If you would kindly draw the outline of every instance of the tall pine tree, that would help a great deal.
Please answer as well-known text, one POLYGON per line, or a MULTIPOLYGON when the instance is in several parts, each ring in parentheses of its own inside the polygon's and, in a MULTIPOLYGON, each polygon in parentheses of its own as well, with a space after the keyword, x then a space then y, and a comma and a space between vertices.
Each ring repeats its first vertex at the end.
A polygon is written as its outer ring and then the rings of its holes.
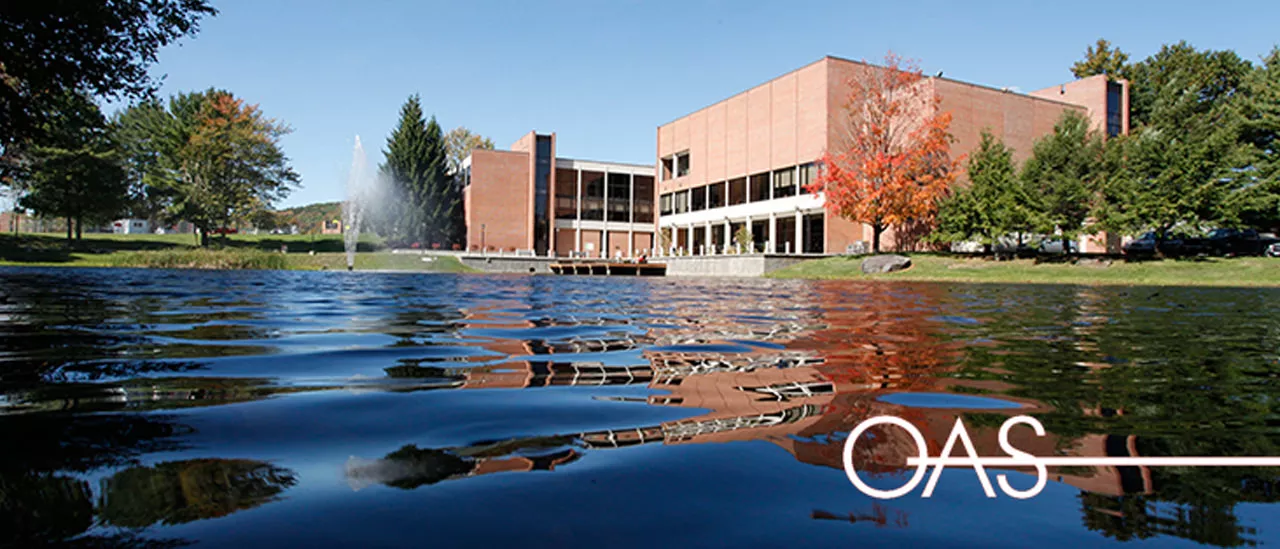
POLYGON ((1030 231, 1033 214, 1025 187, 1020 183, 1012 155, 1013 151, 988 131, 984 130, 978 147, 969 159, 967 170, 969 185, 959 189, 939 205, 938 227, 932 239, 943 242, 977 239, 988 252, 1002 238, 1014 233, 1020 235, 1030 231))
POLYGON ((1045 234, 1060 234, 1063 240, 1073 238, 1084 230, 1094 193, 1099 185, 1099 180, 1107 175, 1104 163, 1104 143, 1101 135, 1090 127, 1089 119, 1079 112, 1065 111, 1055 126, 1054 133, 1045 136, 1034 142, 1032 155, 1023 165, 1021 176, 1035 213, 1032 224, 1038 232, 1045 234))
POLYGON ((460 191, 455 187, 447 169, 447 153, 443 132, 433 116, 429 122, 425 120, 419 96, 415 94, 409 97, 401 109, 400 123, 388 138, 384 162, 380 168, 384 178, 392 185, 395 191, 383 227, 389 239, 396 243, 448 247, 462 238, 455 225, 462 219, 462 203, 460 191))

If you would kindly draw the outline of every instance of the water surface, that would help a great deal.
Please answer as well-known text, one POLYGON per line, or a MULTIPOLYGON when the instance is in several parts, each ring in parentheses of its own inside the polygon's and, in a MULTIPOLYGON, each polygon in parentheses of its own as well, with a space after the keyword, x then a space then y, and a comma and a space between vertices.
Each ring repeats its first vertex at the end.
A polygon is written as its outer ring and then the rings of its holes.
MULTIPOLYGON (((1207 289, 397 274, 55 269, 0 269, 0 428, 7 445, 0 459, 0 545, 71 541, 92 545, 252 544, 396 546, 783 546, 836 545, 937 546, 1252 545, 1280 541, 1279 472, 1268 468, 1052 467, 1047 488, 1033 499, 986 498, 972 469, 947 469, 932 498, 871 499, 849 483, 840 461, 848 433, 865 418, 892 414, 918 425, 936 456, 957 418, 963 419, 980 455, 1001 455, 996 432, 1007 417, 1030 414, 1045 424, 1048 436, 1019 438, 1018 446, 1044 456, 1279 456, 1280 290, 1207 289)), ((868 484, 890 490, 908 479, 904 458, 916 452, 901 430, 872 429, 853 457, 868 484)), ((1035 482, 1027 472, 997 469, 1021 489, 1035 482)))

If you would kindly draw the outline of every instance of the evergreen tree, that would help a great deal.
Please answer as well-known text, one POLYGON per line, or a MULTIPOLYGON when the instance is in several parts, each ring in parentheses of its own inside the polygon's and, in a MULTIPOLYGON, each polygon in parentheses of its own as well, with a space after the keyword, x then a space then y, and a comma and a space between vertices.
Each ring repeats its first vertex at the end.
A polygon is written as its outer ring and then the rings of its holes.
POLYGON ((422 242, 423 236, 421 228, 426 221, 421 206, 425 201, 425 190, 430 169, 431 146, 419 98, 416 94, 409 97, 401 109, 399 124, 387 140, 387 147, 384 151, 385 161, 379 168, 385 179, 394 188, 388 210, 383 212, 374 212, 374 218, 383 220, 380 227, 388 239, 397 243, 422 242))
POLYGON ((80 238, 85 222, 96 224, 104 222, 121 213, 126 206, 128 186, 118 152, 109 132, 105 118, 91 98, 82 93, 68 92, 49 102, 51 111, 43 115, 37 138, 32 140, 20 181, 20 190, 24 193, 18 204, 42 215, 61 217, 67 219, 67 238, 69 243, 73 236, 80 238))
MULTIPOLYGON (((1103 229, 1134 233, 1152 229, 1161 238, 1174 227, 1185 226, 1192 231, 1213 225, 1240 225, 1259 187, 1255 178, 1259 171, 1249 169, 1250 147, 1244 134, 1245 120, 1252 116, 1258 123, 1257 142, 1266 143, 1266 105, 1246 109, 1251 94, 1252 65, 1230 51, 1199 51, 1185 42, 1163 46, 1159 52, 1125 70, 1132 81, 1132 131, 1129 136, 1109 141, 1107 159, 1113 165, 1109 175, 1102 180, 1094 215, 1103 229)), ((1256 159, 1265 165, 1265 155, 1256 159)))
POLYGON ((988 251, 1002 238, 1012 233, 1022 234, 1029 231, 1032 213, 1025 190, 1018 178, 1010 149, 988 131, 984 130, 978 147, 970 157, 967 170, 969 185, 956 191, 939 206, 938 228, 932 240, 944 242, 978 239, 988 251))
POLYGON ((1104 146, 1100 134, 1090 128, 1090 122, 1082 113, 1067 110, 1055 126, 1054 132, 1036 141, 1032 155, 1024 165, 1021 176, 1033 208, 1032 225, 1036 230, 1045 234, 1061 233, 1063 239, 1072 238, 1081 232, 1088 217, 1095 192, 1106 173, 1103 161, 1104 146))
POLYGON ((1089 46, 1086 51, 1084 59, 1075 63, 1070 69, 1076 78, 1084 78, 1104 73, 1110 79, 1114 80, 1121 74, 1128 60, 1128 55, 1117 48, 1112 48, 1110 42, 1100 37, 1094 46, 1089 46))
POLYGON ((380 168, 384 177, 393 186, 396 205, 382 215, 387 218, 382 224, 392 241, 404 244, 436 245, 447 247, 462 240, 464 229, 459 227, 464 223, 461 193, 448 173, 447 146, 442 129, 433 116, 429 121, 425 120, 419 97, 415 94, 409 97, 401 109, 400 123, 388 138, 384 162, 380 168))
POLYGON ((1176 126, 1189 118, 1210 112, 1242 93, 1241 87, 1251 71, 1251 64, 1231 51, 1199 51, 1183 40, 1175 44, 1162 46, 1159 52, 1124 69, 1124 76, 1131 84, 1130 97, 1131 127, 1154 125, 1176 126))
POLYGON ((427 122, 426 130, 429 146, 427 200, 423 203, 426 214, 426 240, 447 249, 453 244, 462 242, 465 237, 465 222, 461 190, 449 172, 448 146, 442 129, 434 116, 427 122))
POLYGON ((1264 58, 1262 65, 1256 67, 1246 80, 1244 85, 1245 93, 1239 102, 1238 111, 1241 117, 1241 138, 1248 145, 1249 165, 1252 169, 1243 171, 1243 180, 1238 192, 1233 193, 1229 204, 1239 213, 1240 221, 1246 225, 1258 227, 1280 228, 1280 47, 1276 47, 1264 58))

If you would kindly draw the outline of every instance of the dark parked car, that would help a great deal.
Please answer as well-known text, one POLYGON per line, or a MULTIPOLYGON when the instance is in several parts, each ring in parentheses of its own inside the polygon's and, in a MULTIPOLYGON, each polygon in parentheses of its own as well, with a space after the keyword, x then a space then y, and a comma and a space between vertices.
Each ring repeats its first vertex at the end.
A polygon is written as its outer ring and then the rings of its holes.
POLYGON ((1161 255, 1170 257, 1187 256, 1192 256, 1204 253, 1208 253, 1210 249, 1205 239, 1193 238, 1182 234, 1172 233, 1166 234, 1163 240, 1159 239, 1156 232, 1148 232, 1124 245, 1123 250, 1126 255, 1137 256, 1154 256, 1158 250, 1161 255))
POLYGON ((1214 254, 1227 256, 1246 255, 1259 256, 1273 244, 1279 241, 1274 235, 1261 233, 1253 229, 1216 229, 1210 235, 1208 241, 1214 254))

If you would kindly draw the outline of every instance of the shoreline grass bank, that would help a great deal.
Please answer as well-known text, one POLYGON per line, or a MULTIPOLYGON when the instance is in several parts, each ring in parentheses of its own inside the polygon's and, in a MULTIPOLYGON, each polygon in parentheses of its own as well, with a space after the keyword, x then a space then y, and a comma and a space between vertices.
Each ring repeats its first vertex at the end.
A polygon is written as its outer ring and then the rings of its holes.
POLYGON ((1263 257, 1219 258, 1137 261, 1114 260, 1109 262, 1038 262, 1028 259, 997 261, 991 259, 935 254, 902 254, 911 257, 912 267, 893 273, 868 275, 861 272, 861 262, 866 256, 841 256, 807 261, 770 273, 769 278, 796 279, 825 279, 1026 284, 1047 284, 1194 286, 1239 287, 1280 287, 1280 259, 1263 257))
MULTIPOLYGON (((200 248, 191 234, 141 235, 85 234, 83 240, 68 247, 64 236, 43 234, 0 235, 0 266, 170 268, 240 270, 346 270, 346 261, 341 235, 235 235, 224 240, 216 239, 211 248, 200 248)), ((474 272, 452 256, 432 256, 427 262, 420 254, 394 254, 384 249, 378 240, 362 238, 355 259, 355 269, 415 272, 474 272)))

